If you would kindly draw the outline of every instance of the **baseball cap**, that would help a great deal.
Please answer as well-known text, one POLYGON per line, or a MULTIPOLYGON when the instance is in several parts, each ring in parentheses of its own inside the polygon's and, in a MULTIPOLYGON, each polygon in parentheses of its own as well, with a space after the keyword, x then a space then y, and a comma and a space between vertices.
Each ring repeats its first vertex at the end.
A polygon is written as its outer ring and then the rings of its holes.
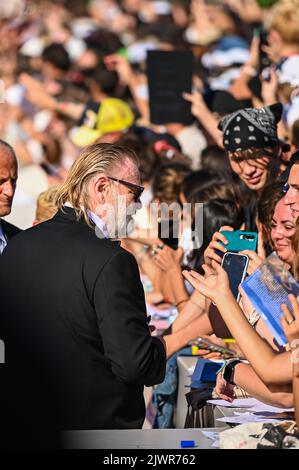
POLYGON ((70 131, 70 138, 75 145, 79 147, 84 147, 95 143, 101 136, 112 132, 125 131, 133 125, 134 119, 134 115, 131 109, 127 103, 117 98, 106 98, 101 102, 97 111, 95 111, 93 107, 87 107, 84 112, 83 123, 81 126, 74 128, 70 131))

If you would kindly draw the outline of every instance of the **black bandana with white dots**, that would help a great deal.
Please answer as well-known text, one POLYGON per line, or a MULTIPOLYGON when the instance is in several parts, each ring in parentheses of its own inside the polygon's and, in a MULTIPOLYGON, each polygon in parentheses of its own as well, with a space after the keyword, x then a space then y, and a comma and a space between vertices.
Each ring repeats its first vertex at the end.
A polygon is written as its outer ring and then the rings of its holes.
POLYGON ((264 107, 259 109, 249 108, 242 109, 226 116, 220 121, 218 127, 223 133, 223 144, 226 151, 234 152, 243 151, 252 148, 259 148, 272 147, 276 145, 280 142, 277 135, 277 123, 280 121, 283 107, 279 102, 270 106, 264 107))

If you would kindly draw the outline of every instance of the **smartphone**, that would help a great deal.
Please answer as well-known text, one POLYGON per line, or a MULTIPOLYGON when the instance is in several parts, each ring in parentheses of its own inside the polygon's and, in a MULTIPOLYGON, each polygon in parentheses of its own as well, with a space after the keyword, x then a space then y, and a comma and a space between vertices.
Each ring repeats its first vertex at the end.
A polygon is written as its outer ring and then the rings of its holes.
POLYGON ((220 242, 229 252, 238 252, 246 250, 256 251, 258 242, 258 232, 250 232, 237 230, 235 231, 221 231, 220 233, 224 235, 228 242, 227 246, 224 243, 220 242))
POLYGON ((164 244, 175 250, 179 249, 178 248, 179 240, 178 236, 179 234, 179 226, 180 222, 179 219, 167 219, 163 220, 159 220, 158 223, 158 236, 164 244))
POLYGON ((208 351, 221 353, 224 356, 228 356, 233 357, 237 354, 235 352, 224 347, 215 344, 203 338, 200 337, 190 341, 188 344, 192 346, 196 346, 200 349, 208 350, 208 351))
MULTIPOLYGON (((268 35, 267 31, 265 31, 262 27, 259 31, 260 44, 259 47, 259 70, 261 74, 265 69, 268 69, 268 74, 270 71, 271 61, 266 53, 263 49, 263 47, 269 45, 267 37, 268 35)), ((266 79, 267 78, 267 74, 265 75, 264 73, 264 78, 266 79)))
POLYGON ((226 252, 223 257, 221 265, 228 275, 229 279, 230 288, 236 300, 239 301, 240 299, 240 294, 238 290, 239 286, 245 278, 249 261, 248 256, 243 254, 228 252, 226 252))

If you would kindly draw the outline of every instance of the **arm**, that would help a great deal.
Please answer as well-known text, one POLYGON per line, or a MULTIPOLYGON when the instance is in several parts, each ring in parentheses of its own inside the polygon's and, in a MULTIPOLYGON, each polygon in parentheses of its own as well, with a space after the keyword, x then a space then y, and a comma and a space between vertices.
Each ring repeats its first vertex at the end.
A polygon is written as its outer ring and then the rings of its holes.
POLYGON ((163 276, 163 283, 166 283, 172 294, 174 299, 174 304, 181 303, 178 305, 178 309, 180 312, 189 298, 189 295, 185 286, 184 279, 182 275, 181 267, 180 262, 183 254, 183 250, 179 247, 176 251, 167 246, 162 244, 163 248, 161 249, 158 248, 153 258, 156 264, 162 272, 163 276))
POLYGON ((140 79, 134 72, 127 58, 117 54, 113 54, 105 57, 104 61, 108 69, 116 71, 119 75, 120 79, 124 84, 128 86, 131 92, 135 102, 143 118, 147 121, 149 121, 149 104, 147 99, 140 98, 138 94, 137 87, 141 84, 140 79))
POLYGON ((57 101, 55 97, 46 92, 42 83, 25 73, 20 75, 20 82, 26 89, 26 98, 33 104, 39 108, 45 108, 56 112, 61 113, 77 121, 81 116, 84 110, 85 105, 80 103, 62 102, 57 101))
POLYGON ((299 306, 298 302, 294 296, 290 294, 289 299, 292 306, 292 314, 286 305, 282 305, 283 316, 281 323, 288 341, 291 351, 291 360, 293 368, 293 390, 295 405, 295 409, 297 428, 299 425, 299 306))
POLYGON ((193 92, 192 94, 188 93, 183 94, 184 99, 192 103, 191 112, 205 128, 209 133, 219 147, 223 147, 222 136, 222 132, 218 128, 218 121, 213 114, 206 105, 201 94, 197 92, 193 92))
POLYGON ((297 428, 299 428, 299 362, 298 360, 297 364, 294 364, 293 369, 293 391, 295 402, 295 408, 296 420, 297 428))
POLYGON ((223 269, 217 263, 213 262, 213 267, 215 271, 211 270, 208 266, 204 265, 206 272, 209 276, 206 279, 195 272, 184 272, 185 277, 191 282, 193 286, 217 304, 218 309, 228 328, 237 342, 239 346, 257 374, 265 383, 269 384, 273 383, 282 384, 290 383, 292 379, 292 368, 290 359, 290 355, 288 352, 277 354, 257 333, 249 324, 242 311, 233 296, 229 288, 229 284, 227 275, 223 269))
MULTIPOLYGON (((267 404, 274 406, 285 408, 289 408, 293 407, 293 402, 294 402, 291 385, 270 386, 266 386, 257 375, 249 364, 244 363, 240 363, 235 366, 233 380, 235 384, 243 389, 253 397, 267 404)), ((222 372, 217 375, 217 380, 215 390, 218 396, 223 399, 232 402, 234 395, 234 385, 228 383, 224 380, 222 372)))
POLYGON ((165 347, 158 338, 151 337, 147 321, 143 290, 139 275, 137 264, 133 256, 127 252, 121 250, 109 260, 100 273, 95 283, 93 299, 95 307, 99 329, 103 343, 105 355, 111 364, 112 372, 123 381, 140 385, 153 385, 163 381, 165 373, 165 347))
POLYGON ((208 306, 205 298, 196 291, 191 295, 188 301, 182 304, 182 308, 179 315, 175 320, 172 325, 172 331, 173 333, 178 331, 190 324, 199 317, 208 311, 208 306))
POLYGON ((212 334, 212 328, 208 316, 205 314, 195 320, 178 331, 175 332, 170 335, 164 336, 164 339, 166 343, 167 353, 167 357, 169 357, 177 351, 186 346, 189 341, 201 335, 208 335, 212 334))

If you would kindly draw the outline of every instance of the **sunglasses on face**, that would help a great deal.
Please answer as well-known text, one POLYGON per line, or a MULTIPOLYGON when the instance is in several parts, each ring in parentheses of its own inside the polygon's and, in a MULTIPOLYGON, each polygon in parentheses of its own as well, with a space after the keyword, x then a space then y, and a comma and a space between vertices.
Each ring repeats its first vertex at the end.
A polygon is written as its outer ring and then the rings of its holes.
POLYGON ((133 193, 134 197, 134 202, 138 202, 144 190, 144 187, 134 184, 124 180, 108 176, 109 179, 117 182, 127 187, 133 193))

